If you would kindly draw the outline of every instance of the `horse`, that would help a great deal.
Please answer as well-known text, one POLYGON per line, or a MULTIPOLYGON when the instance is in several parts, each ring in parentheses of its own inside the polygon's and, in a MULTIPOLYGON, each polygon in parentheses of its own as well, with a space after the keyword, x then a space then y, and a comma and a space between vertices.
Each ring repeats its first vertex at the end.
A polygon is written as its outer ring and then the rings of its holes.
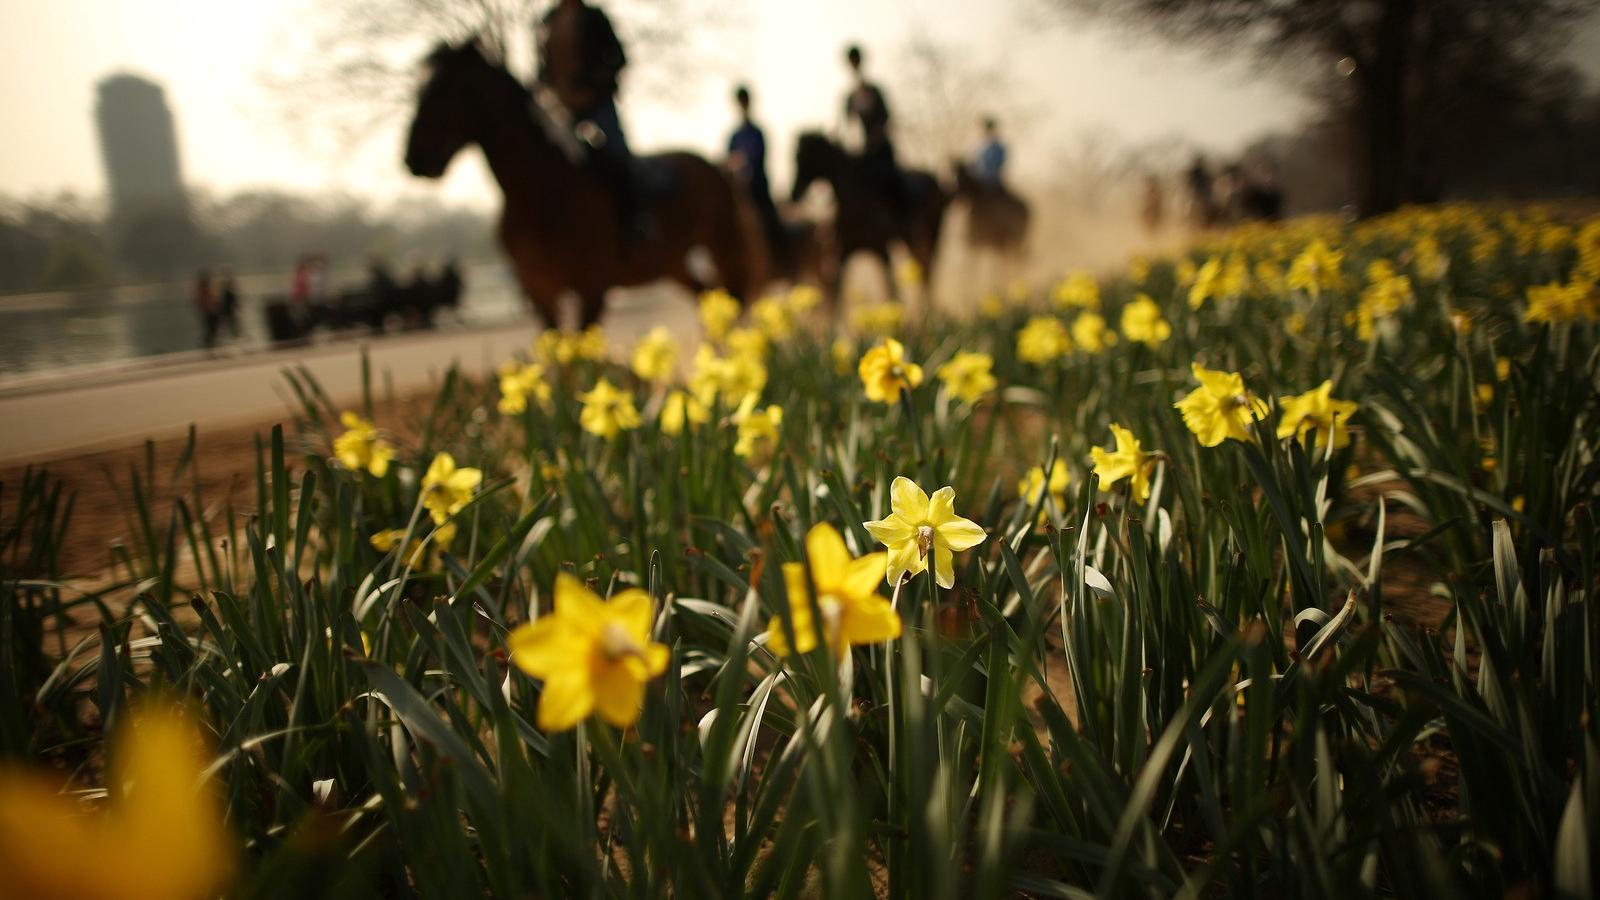
MULTIPOLYGON (((969 246, 979 262, 997 259, 1014 270, 1024 261, 1032 211, 1027 202, 1003 185, 980 183, 961 160, 953 161, 955 187, 954 200, 965 203, 968 211, 966 233, 969 246)), ((972 266, 975 272, 980 268, 976 263, 972 266)))
POLYGON ((505 198, 497 233, 521 287, 546 328, 558 326, 558 298, 569 289, 581 298, 580 323, 585 328, 601 319, 607 289, 670 279, 697 293, 708 288, 690 269, 689 252, 697 246, 709 251, 722 289, 744 301, 761 285, 766 249, 753 215, 732 180, 716 166, 689 152, 671 152, 635 158, 635 170, 655 183, 640 191, 640 203, 655 225, 653 233, 624 242, 617 203, 603 175, 583 159, 577 141, 541 109, 528 89, 501 66, 490 61, 473 41, 460 45, 441 44, 427 59, 429 76, 420 90, 405 153, 405 165, 415 177, 440 178, 458 152, 471 143, 479 145, 505 198))
POLYGON ((943 217, 949 198, 936 178, 927 172, 906 169, 901 172, 910 207, 904 215, 899 214, 863 162, 819 131, 802 133, 797 144, 795 179, 791 199, 797 203, 815 181, 828 181, 835 195, 837 212, 832 243, 832 262, 828 300, 832 311, 837 309, 845 264, 856 252, 869 252, 883 264, 891 296, 899 296, 890 269, 889 249, 892 241, 900 241, 927 278, 931 278, 943 217))

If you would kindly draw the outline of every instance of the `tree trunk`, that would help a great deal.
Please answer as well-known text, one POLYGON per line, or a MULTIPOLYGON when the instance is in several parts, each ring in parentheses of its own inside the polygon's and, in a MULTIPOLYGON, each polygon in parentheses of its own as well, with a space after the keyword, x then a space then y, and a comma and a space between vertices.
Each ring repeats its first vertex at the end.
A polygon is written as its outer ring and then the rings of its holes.
POLYGON ((1356 106, 1359 127, 1358 212, 1364 217, 1390 212, 1410 197, 1407 183, 1408 137, 1405 96, 1408 66, 1416 11, 1416 0, 1387 0, 1377 23, 1370 55, 1364 64, 1357 65, 1356 106))

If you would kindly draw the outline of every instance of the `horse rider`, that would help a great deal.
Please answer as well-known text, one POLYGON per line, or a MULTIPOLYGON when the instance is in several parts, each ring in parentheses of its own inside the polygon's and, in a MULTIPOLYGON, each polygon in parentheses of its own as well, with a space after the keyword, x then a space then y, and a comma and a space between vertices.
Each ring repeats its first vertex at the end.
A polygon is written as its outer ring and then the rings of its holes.
POLYGON ((643 228, 637 193, 631 170, 632 159, 616 106, 620 72, 628 64, 624 49, 604 11, 581 0, 559 0, 540 23, 536 37, 541 61, 537 80, 550 90, 567 112, 577 134, 596 150, 593 158, 611 186, 617 203, 624 247, 640 236, 643 228))
POLYGON ((861 131, 861 157, 869 176, 878 183, 896 211, 903 214, 908 204, 889 132, 890 112, 884 95, 880 88, 866 79, 863 70, 863 54, 859 46, 852 45, 847 48, 846 59, 851 72, 852 86, 845 103, 845 117, 847 125, 853 121, 861 131))
POLYGON ((771 194, 766 168, 766 144, 763 130, 753 121, 751 114, 751 93, 745 85, 738 85, 734 97, 741 121, 729 137, 727 167, 748 191, 765 228, 770 232, 774 232, 778 223, 778 213, 771 194))
POLYGON ((982 140, 974 153, 969 169, 974 178, 982 188, 994 192, 1002 191, 1003 172, 1008 156, 1008 149, 998 135, 997 120, 992 116, 986 116, 981 123, 983 135, 982 140))

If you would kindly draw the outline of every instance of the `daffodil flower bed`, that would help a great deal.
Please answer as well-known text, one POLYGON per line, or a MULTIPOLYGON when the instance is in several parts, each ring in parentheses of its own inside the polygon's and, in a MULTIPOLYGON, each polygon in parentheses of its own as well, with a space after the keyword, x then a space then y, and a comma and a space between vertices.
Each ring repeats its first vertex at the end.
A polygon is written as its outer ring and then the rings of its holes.
POLYGON ((1590 895, 1600 796, 1596 501, 1600 499, 1600 222, 1543 210, 1456 206, 1410 210, 1355 225, 1317 218, 1214 235, 1175 258, 1134 260, 1117 278, 1080 272, 983 298, 968 316, 881 304, 856 309, 842 331, 817 321, 815 292, 700 300, 703 341, 691 347, 659 329, 613 360, 603 332, 549 333, 483 383, 449 372, 424 416, 395 428, 380 397, 340 407, 302 373, 289 371, 296 421, 262 438, 251 496, 149 505, 156 480, 192 478, 191 464, 128 473, 129 532, 109 582, 87 590, 52 562, 71 506, 42 471, 4 488, 11 516, 0 528, 0 697, 0 814, 0 897, 427 896, 913 897, 1590 895))

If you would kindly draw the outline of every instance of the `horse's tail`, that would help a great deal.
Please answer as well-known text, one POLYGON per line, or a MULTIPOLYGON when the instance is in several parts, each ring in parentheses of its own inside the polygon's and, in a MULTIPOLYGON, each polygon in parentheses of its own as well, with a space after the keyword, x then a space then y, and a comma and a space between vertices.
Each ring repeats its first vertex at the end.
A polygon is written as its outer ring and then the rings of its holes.
POLYGON ((721 250, 712 252, 725 290, 748 305, 766 284, 769 276, 768 243, 764 227, 751 199, 730 174, 722 173, 728 202, 725 213, 717 216, 713 228, 713 241, 721 250))

